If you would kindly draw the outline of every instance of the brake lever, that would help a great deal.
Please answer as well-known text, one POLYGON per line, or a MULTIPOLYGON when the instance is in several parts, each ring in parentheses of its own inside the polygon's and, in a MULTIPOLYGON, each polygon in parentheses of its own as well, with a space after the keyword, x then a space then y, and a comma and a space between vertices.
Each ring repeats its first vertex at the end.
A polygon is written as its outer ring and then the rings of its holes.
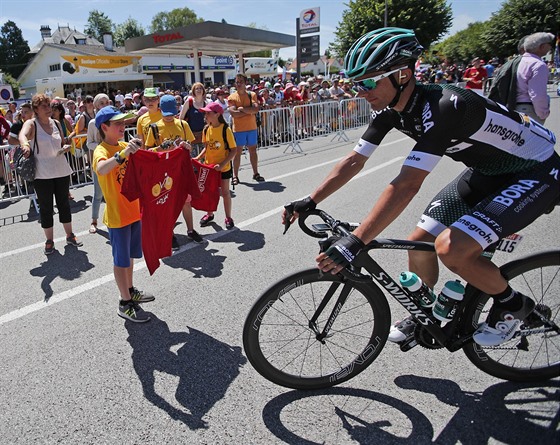
POLYGON ((284 228, 283 235, 286 234, 286 233, 291 225, 291 221, 290 221, 294 213, 294 211, 293 213, 294 207, 292 203, 288 203, 284 207, 286 211, 286 216, 284 219, 284 228))

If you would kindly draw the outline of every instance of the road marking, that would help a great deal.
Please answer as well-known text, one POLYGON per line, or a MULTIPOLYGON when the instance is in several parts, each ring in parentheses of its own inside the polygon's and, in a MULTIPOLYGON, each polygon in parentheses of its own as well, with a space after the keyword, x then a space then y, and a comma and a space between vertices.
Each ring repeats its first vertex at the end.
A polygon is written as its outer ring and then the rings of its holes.
MULTIPOLYGON (((51 297, 47 302, 41 301, 34 303, 0 316, 0 326, 11 321, 15 320, 63 301, 112 281, 114 278, 112 273, 111 273, 78 286, 51 297)), ((280 206, 237 224, 236 228, 239 229, 249 226, 283 211, 284 206, 280 206)), ((389 166, 405 158, 400 156, 363 172, 351 179, 354 180, 389 166)), ((223 230, 204 237, 205 240, 212 241, 228 234, 233 230, 223 230)), ((199 244, 191 243, 182 246, 177 252, 172 255, 176 255, 199 246, 199 244)), ((147 267, 145 261, 140 261, 134 264, 134 272, 139 271, 147 267)), ((19 252, 26 251, 39 246, 43 246, 43 243, 38 245, 30 246, 12 251, 11 255, 19 252)), ((309 170, 309 168, 291 173, 294 174, 309 170)), ((338 161, 336 160, 327 162, 330 163, 338 161)), ((270 180, 275 180, 275 177, 270 180)))

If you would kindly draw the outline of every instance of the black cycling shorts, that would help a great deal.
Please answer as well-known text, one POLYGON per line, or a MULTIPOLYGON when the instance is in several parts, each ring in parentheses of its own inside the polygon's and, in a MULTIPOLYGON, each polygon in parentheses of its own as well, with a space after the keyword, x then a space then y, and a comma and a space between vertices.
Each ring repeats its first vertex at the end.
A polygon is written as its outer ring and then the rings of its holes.
POLYGON ((550 158, 531 169, 521 172, 496 176, 486 176, 472 169, 467 169, 437 194, 426 208, 417 226, 437 237, 447 227, 454 227, 466 233, 478 242, 483 249, 505 237, 526 227, 543 214, 548 212, 560 202, 560 156, 555 152, 550 158))

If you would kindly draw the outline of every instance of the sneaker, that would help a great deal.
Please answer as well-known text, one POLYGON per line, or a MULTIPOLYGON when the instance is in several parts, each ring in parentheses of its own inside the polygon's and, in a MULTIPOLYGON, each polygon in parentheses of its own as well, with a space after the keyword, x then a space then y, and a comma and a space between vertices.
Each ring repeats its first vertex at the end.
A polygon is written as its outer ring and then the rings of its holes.
POLYGON ((175 235, 173 235, 172 240, 172 251, 178 251, 180 247, 179 243, 175 235))
POLYGON ((130 321, 138 323, 144 323, 150 321, 150 317, 135 301, 131 301, 126 304, 119 304, 118 310, 117 314, 121 317, 130 321))
POLYGON ((232 218, 226 218, 225 221, 225 225, 227 230, 234 228, 234 222, 232 218))
POLYGON ((132 291, 130 291, 131 300, 137 303, 143 303, 150 302, 155 300, 155 298, 152 294, 141 291, 134 287, 133 286, 132 291))
POLYGON ((482 323, 473 335, 473 340, 481 346, 497 346, 511 339, 520 328, 522 322, 535 308, 535 302, 525 295, 518 293, 522 300, 522 304, 521 308, 515 311, 505 309, 495 302, 491 308, 488 316, 486 322, 482 323))
POLYGON ((82 247, 83 245, 83 243, 78 241, 74 233, 70 233, 72 234, 66 238, 66 241, 68 245, 71 245, 75 247, 82 247))
POLYGON ((414 336, 415 327, 417 323, 412 316, 408 317, 394 324, 396 325, 391 326, 388 338, 388 340, 395 343, 399 343, 404 342, 408 340, 414 336))
POLYGON ((45 255, 49 255, 53 253, 55 251, 54 247, 54 243, 53 240, 47 240, 45 244, 45 246, 44 251, 45 255))
POLYGON ((203 216, 200 221, 200 226, 203 227, 207 226, 210 222, 214 220, 214 215, 212 214, 207 214, 203 216))
POLYGON ((199 244, 203 242, 204 241, 202 237, 194 230, 187 232, 187 237, 194 242, 199 244))

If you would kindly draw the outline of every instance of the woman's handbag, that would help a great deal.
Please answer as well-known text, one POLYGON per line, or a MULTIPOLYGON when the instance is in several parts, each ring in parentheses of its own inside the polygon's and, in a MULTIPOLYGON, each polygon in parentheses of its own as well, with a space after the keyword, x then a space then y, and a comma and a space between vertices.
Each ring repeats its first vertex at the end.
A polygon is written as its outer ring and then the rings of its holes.
POLYGON ((25 158, 23 151, 21 147, 17 147, 14 157, 16 169, 16 171, 20 178, 26 181, 33 181, 35 178, 35 171, 36 169, 34 152, 32 151, 29 157, 25 158))
POLYGON ((14 154, 15 169, 20 178, 24 180, 29 182, 35 180, 36 163, 35 156, 35 149, 37 146, 37 154, 39 151, 37 144, 37 129, 35 121, 32 122, 35 126, 35 135, 33 143, 33 147, 30 154, 27 158, 24 156, 23 149, 18 146, 14 154))

